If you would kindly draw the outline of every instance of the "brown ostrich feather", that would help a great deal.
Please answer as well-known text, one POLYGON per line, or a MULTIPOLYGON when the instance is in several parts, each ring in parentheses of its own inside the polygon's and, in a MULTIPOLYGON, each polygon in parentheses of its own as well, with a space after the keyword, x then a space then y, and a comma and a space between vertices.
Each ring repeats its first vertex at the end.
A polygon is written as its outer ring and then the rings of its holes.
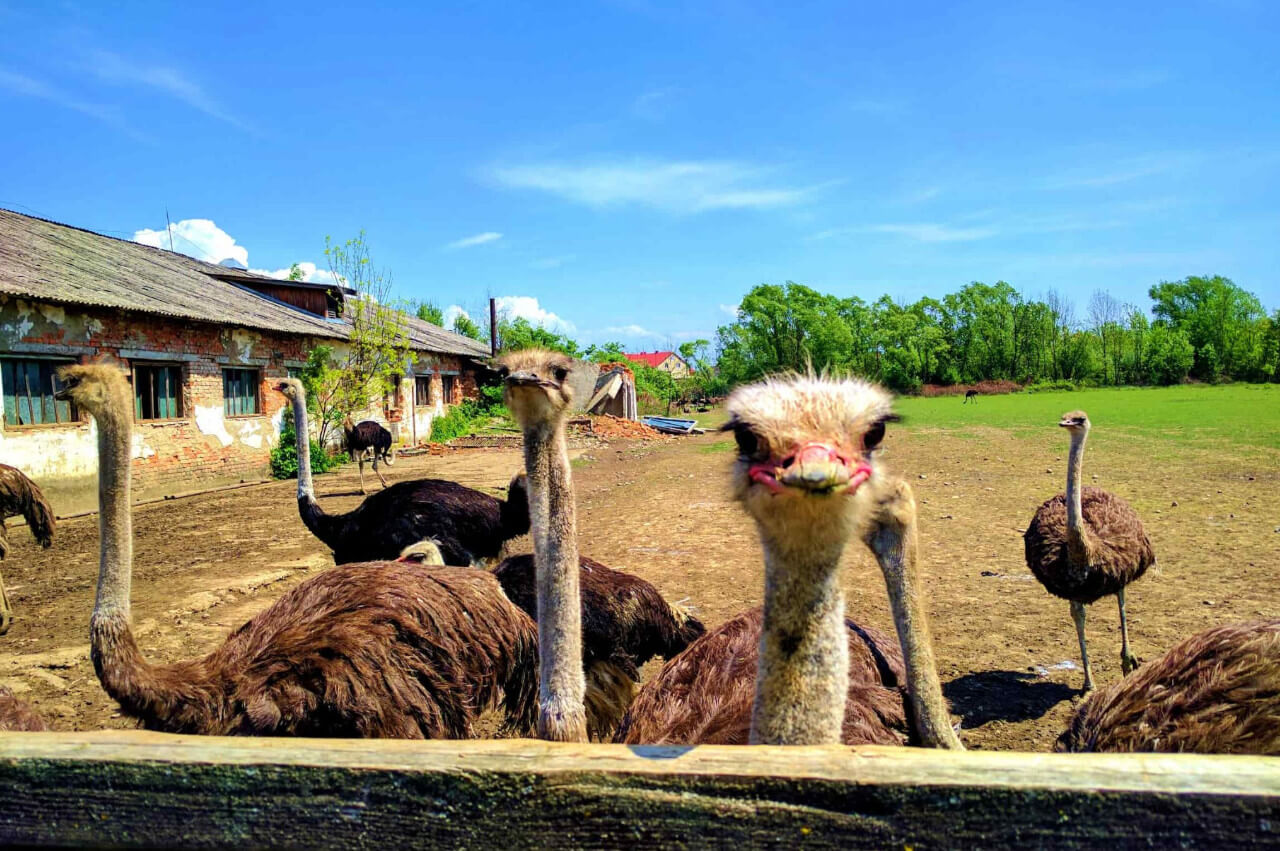
MULTIPOLYGON (((699 619, 670 605, 652 584, 639 577, 612 569, 583 555, 579 558, 584 668, 587 681, 588 732, 595 738, 609 737, 630 704, 640 677, 639 668, 656 656, 671 660, 706 631, 699 619)), ((536 619, 536 570, 533 556, 528 554, 507 558, 492 571, 509 599, 525 612, 536 619)))
POLYGON ((1040 505, 1024 535, 1025 558, 1031 571, 1050 593, 1071 601, 1088 604, 1104 596, 1114 594, 1143 575, 1157 558, 1136 511, 1123 499, 1099 488, 1084 487, 1081 494, 1082 515, 1086 532, 1087 564, 1074 564, 1068 551, 1066 494, 1062 492, 1040 505))
MULTIPOLYGON (((755 608, 739 615, 701 637, 684 652, 666 663, 657 677, 644 685, 620 726, 614 741, 627 744, 748 744, 764 610, 755 608)), ((901 745, 909 738, 910 728, 905 700, 905 667, 898 642, 877 630, 861 626, 846 618, 849 653, 849 686, 841 739, 847 745, 869 744, 901 745)))
POLYGON ((300 585, 230 635, 221 647, 201 659, 154 666, 142 658, 128 625, 116 617, 95 618, 91 625, 94 663, 106 691, 149 729, 179 733, 348 737, 466 738, 479 712, 501 704, 512 727, 527 729, 532 722, 537 670, 536 629, 531 619, 508 602, 492 575, 466 568, 424 567, 395 563, 368 563, 336 567, 300 585))
POLYGON ((18 731, 39 732, 49 730, 48 725, 29 705, 17 698, 9 688, 0 686, 0 731, 18 731))
POLYGON ((1096 691, 1079 706, 1067 730, 1057 739, 1056 750, 1078 752, 1183 752, 1280 756, 1280 617, 1266 620, 1221 626, 1202 631, 1178 643, 1162 657, 1145 664, 1127 678, 1096 691))
POLYGON ((38 485, 19 470, 9 465, 0 464, 0 558, 4 558, 8 548, 3 521, 9 517, 21 515, 25 518, 32 535, 46 549, 52 545, 56 524, 53 510, 38 485))

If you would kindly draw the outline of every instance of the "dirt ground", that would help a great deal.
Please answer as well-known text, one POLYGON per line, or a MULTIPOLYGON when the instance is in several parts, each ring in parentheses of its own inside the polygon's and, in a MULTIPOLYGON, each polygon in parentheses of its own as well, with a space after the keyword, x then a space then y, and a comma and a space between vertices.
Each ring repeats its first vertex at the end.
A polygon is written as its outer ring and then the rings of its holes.
MULTIPOLYGON (((1030 435, 991 430, 961 434, 899 428, 887 437, 885 464, 909 479, 920 503, 924 569, 941 677, 956 714, 963 719, 962 739, 971 748, 1048 750, 1070 714, 1082 679, 1068 603, 1047 595, 1023 563, 1021 533, 1037 505, 1063 487, 1066 442, 1057 428, 1030 435)), ((1143 516, 1160 563, 1130 589, 1128 604, 1132 645, 1140 658, 1151 659, 1183 636, 1214 624, 1280 614, 1280 477, 1273 465, 1198 452, 1155 462, 1149 447, 1113 441, 1086 457, 1085 479, 1128 498, 1143 516)), ((653 581, 670 599, 691 605, 710 627, 761 600, 761 553, 749 520, 727 498, 728 439, 713 434, 648 443, 622 442, 587 448, 574 461, 582 552, 653 581)), ((328 551, 306 531, 297 516, 293 482, 279 482, 139 506, 135 514, 134 618, 139 644, 149 659, 162 663, 201 654, 292 586, 332 564, 328 551)), ((87 634, 97 568, 97 520, 92 516, 62 521, 53 550, 40 550, 23 528, 11 528, 12 551, 2 567, 16 615, 13 627, 0 641, 0 681, 28 700, 59 730, 133 726, 99 687, 90 661, 87 634)), ((391 481, 422 476, 449 478, 499 495, 521 460, 514 449, 468 449, 441 456, 402 458, 389 472, 391 481)), ((875 562, 857 545, 846 555, 850 614, 892 632, 885 593, 875 562)), ((1089 609, 1088 636, 1099 683, 1121 677, 1116 606, 1106 598, 1089 609)), ((348 510, 360 501, 353 467, 318 479, 318 496, 328 511, 348 510)), ((514 542, 513 552, 529 551, 528 538, 514 542)))

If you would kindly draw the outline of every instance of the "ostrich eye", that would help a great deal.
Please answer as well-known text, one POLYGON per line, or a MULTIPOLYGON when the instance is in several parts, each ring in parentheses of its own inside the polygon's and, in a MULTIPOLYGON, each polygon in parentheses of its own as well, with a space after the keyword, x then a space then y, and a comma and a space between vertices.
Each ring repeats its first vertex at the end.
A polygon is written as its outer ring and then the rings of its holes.
POLYGON ((885 422, 877 422, 869 428, 864 437, 864 448, 868 451, 874 450, 882 441, 885 435, 885 422))
POLYGON ((744 457, 756 457, 767 453, 767 443, 757 435, 746 425, 739 424, 734 426, 734 433, 739 452, 744 457))
POLYGON ((563 382, 568 377, 569 371, 567 368, 560 366, 554 368, 553 373, 558 382, 563 382))

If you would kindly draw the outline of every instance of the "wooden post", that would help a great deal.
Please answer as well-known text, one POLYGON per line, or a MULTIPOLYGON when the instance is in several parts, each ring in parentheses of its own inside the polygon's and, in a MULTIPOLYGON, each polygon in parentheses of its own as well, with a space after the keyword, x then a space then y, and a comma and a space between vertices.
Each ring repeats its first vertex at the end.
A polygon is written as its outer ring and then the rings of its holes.
POLYGON ((496 356, 497 349, 498 345, 497 340, 496 299, 492 297, 489 300, 490 329, 491 343, 491 356, 496 356))
POLYGON ((390 848, 416 846, 525 848, 650 846, 902 848, 961 847, 1004 848, 1255 847, 1280 845, 1280 759, 1244 756, 1035 754, 866 747, 641 747, 559 744, 531 740, 433 741, 216 738, 121 731, 88 733, 0 733, 0 844, 225 847, 390 848))

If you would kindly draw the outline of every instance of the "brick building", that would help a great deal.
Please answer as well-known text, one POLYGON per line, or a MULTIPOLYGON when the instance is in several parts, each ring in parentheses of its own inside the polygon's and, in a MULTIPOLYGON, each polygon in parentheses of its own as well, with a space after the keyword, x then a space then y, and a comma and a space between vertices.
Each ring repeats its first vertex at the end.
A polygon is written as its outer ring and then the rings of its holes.
MULTIPOLYGON (((351 292, 335 286, 281 281, 209 264, 185 256, 0 209, 0 396, 3 400, 0 461, 22 469, 44 488, 60 514, 92 506, 96 489, 96 443, 92 424, 67 403, 54 400, 56 368, 70 362, 104 361, 118 364, 130 377, 135 394, 134 484, 141 498, 263 477, 267 473, 269 454, 278 437, 285 399, 273 389, 275 380, 302 366, 315 344, 344 348, 350 326, 341 318, 343 300, 351 292)), ((407 319, 412 355, 397 389, 367 416, 386 423, 401 443, 417 443, 429 435, 431 419, 459 400, 476 395, 477 359, 488 355, 487 346, 413 318, 407 319)))

